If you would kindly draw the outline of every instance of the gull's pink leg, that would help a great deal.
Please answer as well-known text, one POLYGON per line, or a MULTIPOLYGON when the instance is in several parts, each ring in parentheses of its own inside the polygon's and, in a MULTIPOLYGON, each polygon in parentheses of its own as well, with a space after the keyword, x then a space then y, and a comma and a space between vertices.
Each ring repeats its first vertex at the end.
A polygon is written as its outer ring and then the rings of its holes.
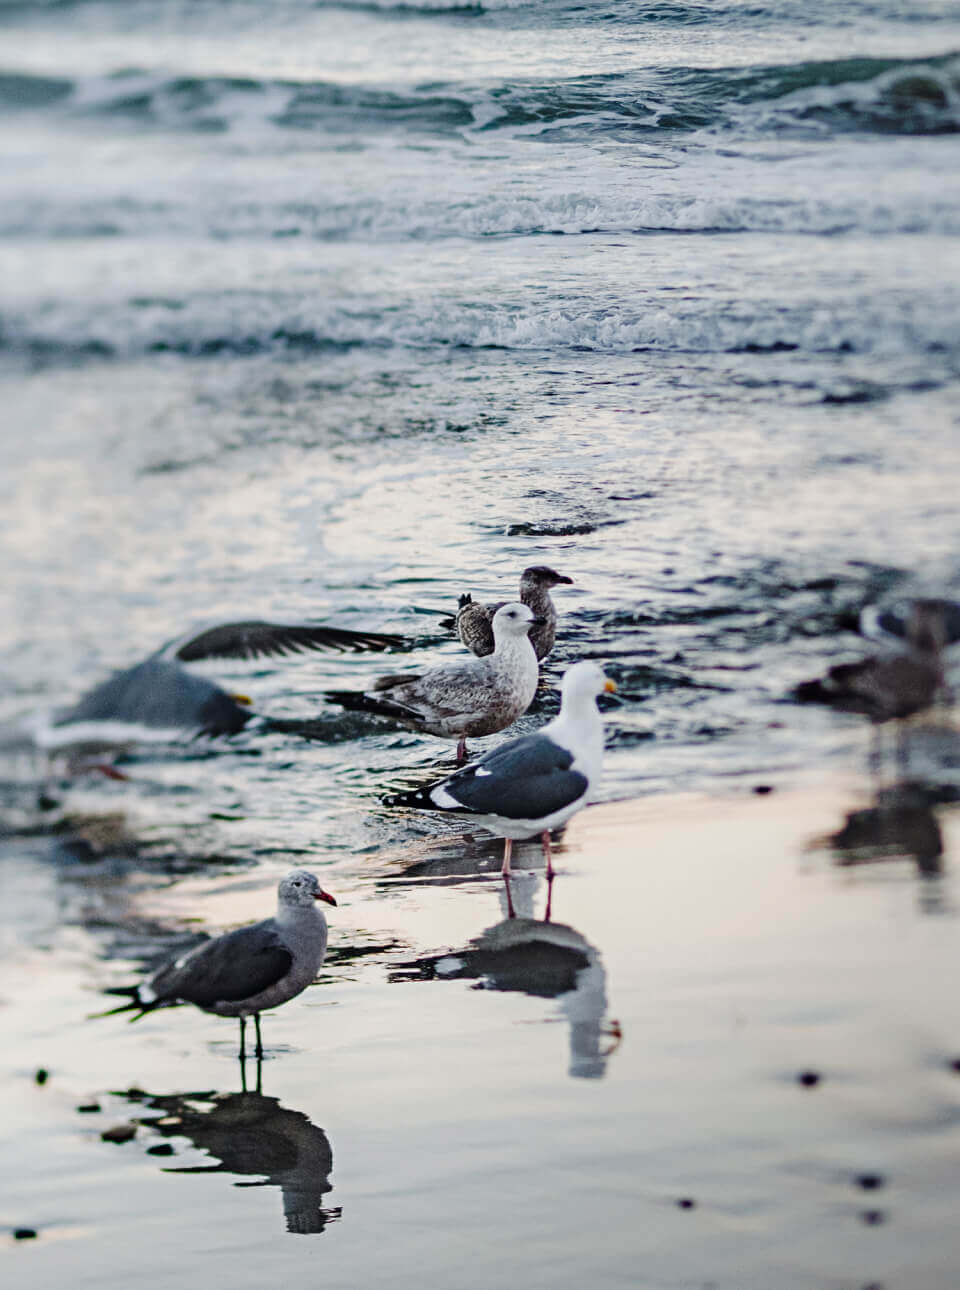
POLYGON ((554 877, 553 872, 549 872, 547 879, 548 890, 546 906, 544 918, 545 922, 551 922, 552 898, 552 893, 554 877))
POLYGON ((516 914, 512 899, 512 893, 510 883, 510 872, 506 870, 503 874, 507 899, 507 914, 509 919, 515 918, 516 914))
POLYGON ((606 1057, 612 1054, 619 1047, 623 1037, 621 1025, 618 1020, 611 1020, 608 1024, 606 1033, 611 1042, 605 1050, 601 1050, 601 1056, 606 1057))
POLYGON ((506 838, 504 841, 504 851, 502 868, 501 872, 507 876, 511 871, 512 839, 506 838))
POLYGON ((456 756, 457 763, 464 763, 467 759, 466 735, 460 737, 457 745, 456 756))
POLYGON ((546 861, 546 875, 548 880, 553 878, 554 874, 554 870, 552 864, 552 852, 550 834, 548 830, 544 830, 541 836, 544 854, 546 861))

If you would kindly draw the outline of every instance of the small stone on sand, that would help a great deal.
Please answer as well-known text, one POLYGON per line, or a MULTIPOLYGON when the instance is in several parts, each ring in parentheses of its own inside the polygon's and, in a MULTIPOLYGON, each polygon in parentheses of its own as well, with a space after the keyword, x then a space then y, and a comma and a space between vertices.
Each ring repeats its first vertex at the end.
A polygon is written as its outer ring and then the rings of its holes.
POLYGON ((137 1130, 137 1126, 133 1123, 127 1122, 115 1125, 103 1131, 100 1136, 103 1141, 114 1143, 125 1143, 131 1140, 135 1137, 137 1130))

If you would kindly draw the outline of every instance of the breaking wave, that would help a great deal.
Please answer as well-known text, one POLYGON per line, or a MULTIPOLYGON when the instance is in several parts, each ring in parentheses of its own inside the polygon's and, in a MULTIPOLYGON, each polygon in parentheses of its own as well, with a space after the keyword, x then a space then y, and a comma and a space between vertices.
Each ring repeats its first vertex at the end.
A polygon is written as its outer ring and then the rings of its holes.
POLYGON ((960 54, 952 53, 928 60, 859 58, 771 67, 730 69, 650 68, 543 83, 519 81, 479 87, 452 83, 405 91, 336 83, 165 75, 131 70, 77 81, 23 74, 0 74, 0 107, 6 111, 55 109, 81 116, 133 120, 141 126, 224 132, 256 123, 284 130, 444 133, 564 131, 564 136, 606 133, 720 132, 735 129, 739 135, 817 137, 827 134, 939 135, 960 132, 960 54))
POLYGON ((416 306, 371 302, 368 307, 245 292, 214 294, 183 300, 139 298, 109 302, 48 302, 25 315, 8 314, 0 331, 0 351, 43 357, 95 355, 100 357, 163 353, 197 356, 258 353, 283 348, 307 351, 361 347, 534 350, 624 353, 641 351, 693 353, 778 352, 892 354, 960 354, 960 310, 955 292, 945 289, 942 301, 921 303, 908 294, 880 297, 863 306, 854 301, 829 312, 798 302, 788 306, 776 301, 739 308, 734 300, 712 302, 709 306, 667 307, 655 302, 597 308, 525 304, 434 303, 427 312, 416 306))

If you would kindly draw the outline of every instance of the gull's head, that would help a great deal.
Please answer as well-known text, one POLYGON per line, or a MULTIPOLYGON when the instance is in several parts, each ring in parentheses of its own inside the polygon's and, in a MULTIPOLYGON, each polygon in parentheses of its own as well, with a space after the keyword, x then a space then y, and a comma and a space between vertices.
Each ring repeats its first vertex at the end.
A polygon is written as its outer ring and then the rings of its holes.
POLYGON ((493 617, 492 626, 495 639, 501 638, 526 636, 532 627, 543 624, 544 619, 535 615, 529 607, 519 602, 504 604, 493 617))
POLYGON ((569 585, 573 584, 573 579, 558 572, 547 566, 531 566, 523 570, 520 581, 521 591, 536 589, 548 590, 555 586, 563 584, 569 585))
POLYGON ((590 661, 581 661, 569 667, 563 676, 561 684, 562 700, 564 704, 589 702, 593 702, 603 693, 614 693, 617 687, 615 683, 605 675, 600 666, 590 661))
POLYGON ((321 901, 335 906, 337 902, 333 896, 323 890, 316 876, 307 870, 293 869, 280 882, 278 888, 279 903, 284 906, 312 906, 315 901, 321 901))

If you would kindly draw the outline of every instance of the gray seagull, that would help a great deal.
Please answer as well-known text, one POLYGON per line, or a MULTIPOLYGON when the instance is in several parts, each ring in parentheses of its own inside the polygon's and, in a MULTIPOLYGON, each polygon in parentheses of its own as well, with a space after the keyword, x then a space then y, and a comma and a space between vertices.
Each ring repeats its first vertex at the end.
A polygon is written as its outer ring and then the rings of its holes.
POLYGON ((296 997, 314 980, 326 954, 328 932, 326 919, 317 901, 336 906, 335 898, 323 890, 314 874, 297 868, 289 872, 278 885, 277 915, 209 940, 163 965, 138 986, 112 988, 105 992, 128 997, 128 1002, 99 1016, 135 1011, 132 1021, 160 1008, 190 1003, 207 1012, 240 1019, 240 1059, 245 1060, 246 1017, 255 1017, 256 1057, 262 1057, 260 1013, 296 997))
POLYGON ((36 745, 52 757, 65 756, 72 770, 83 767, 87 758, 140 743, 166 741, 183 733, 212 736, 237 734, 255 715, 246 696, 229 693, 212 681, 189 671, 185 664, 215 658, 253 659, 293 654, 309 650, 382 651, 403 646, 403 637, 307 624, 280 625, 256 620, 222 624, 169 642, 144 661, 116 673, 87 692, 76 704, 38 725, 33 734, 36 745))

